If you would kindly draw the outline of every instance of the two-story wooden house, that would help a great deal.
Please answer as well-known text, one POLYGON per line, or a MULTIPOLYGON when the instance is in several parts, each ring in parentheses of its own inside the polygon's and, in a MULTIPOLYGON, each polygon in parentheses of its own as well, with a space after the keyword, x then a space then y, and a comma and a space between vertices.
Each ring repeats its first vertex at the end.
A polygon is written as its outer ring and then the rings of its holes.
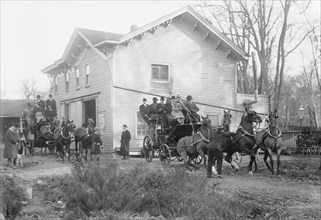
MULTIPOLYGON (((237 62, 248 58, 244 52, 204 19, 200 14, 188 6, 178 10, 142 27, 135 29, 124 35, 84 29, 76 28, 68 44, 62 57, 51 65, 43 69, 43 73, 51 75, 54 93, 59 110, 59 117, 66 116, 74 121, 76 126, 80 126, 89 118, 93 118, 100 129, 106 150, 111 151, 120 146, 120 138, 123 124, 127 124, 132 136, 131 145, 131 151, 138 150, 142 145, 142 140, 146 132, 146 126, 139 113, 139 107, 142 103, 142 98, 148 98, 148 104, 152 103, 153 94, 168 96, 180 94, 184 99, 187 95, 192 95, 194 101, 234 109, 242 109, 241 101, 250 96, 237 94, 237 62)), ((214 125, 218 125, 222 118, 223 113, 222 109, 206 105, 199 104, 201 114, 210 116, 214 125)), ((269 101, 268 96, 259 96, 259 104, 254 106, 258 111, 264 113, 268 111, 269 101)), ((234 112, 233 117, 232 129, 239 121, 240 113, 234 112)))

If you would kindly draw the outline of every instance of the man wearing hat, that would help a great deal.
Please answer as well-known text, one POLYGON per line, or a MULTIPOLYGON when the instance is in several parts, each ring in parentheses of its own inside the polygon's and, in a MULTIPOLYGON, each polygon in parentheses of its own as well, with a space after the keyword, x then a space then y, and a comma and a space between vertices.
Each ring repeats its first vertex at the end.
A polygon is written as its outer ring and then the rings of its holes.
POLYGON ((200 110, 199 109, 193 101, 193 99, 191 95, 189 95, 185 98, 188 100, 184 102, 184 104, 187 109, 185 109, 186 113, 184 112, 187 115, 186 120, 187 118, 187 123, 200 122, 200 116, 196 113, 200 110))
POLYGON ((131 139, 131 135, 129 131, 127 130, 127 126, 125 123, 123 126, 123 131, 121 135, 121 142, 120 140, 121 145, 120 149, 120 153, 123 157, 123 161, 124 160, 129 158, 129 143, 131 139))
POLYGON ((168 128, 169 127, 167 117, 166 118, 167 112, 167 105, 165 103, 165 97, 162 96, 160 100, 160 103, 158 105, 158 111, 159 117, 161 121, 162 126, 163 130, 164 128, 168 128))
POLYGON ((155 122, 156 118, 157 120, 159 116, 158 111, 158 102, 157 104, 158 99, 155 97, 153 97, 153 104, 150 105, 149 113, 148 116, 150 120, 154 120, 155 122))
POLYGON ((151 125, 149 119, 148 120, 149 108, 150 108, 148 104, 147 103, 147 99, 145 98, 143 98, 143 103, 144 104, 140 105, 140 112, 141 116, 149 126, 151 125))
POLYGON ((9 159, 8 160, 8 166, 15 167, 18 151, 20 141, 21 141, 19 133, 16 130, 15 124, 12 122, 10 122, 8 126, 9 127, 6 133, 5 138, 5 147, 3 153, 3 158, 9 159))
POLYGON ((56 101, 52 98, 52 94, 49 94, 48 98, 49 96, 49 98, 50 99, 46 100, 46 108, 48 111, 49 107, 50 105, 53 112, 52 114, 55 115, 57 114, 56 101))

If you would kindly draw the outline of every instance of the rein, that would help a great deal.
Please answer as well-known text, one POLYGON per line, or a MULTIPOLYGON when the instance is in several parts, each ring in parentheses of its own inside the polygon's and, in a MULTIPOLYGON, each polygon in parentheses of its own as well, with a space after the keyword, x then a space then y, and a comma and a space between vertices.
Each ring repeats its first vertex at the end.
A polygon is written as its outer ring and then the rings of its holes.
POLYGON ((61 133, 60 135, 65 139, 69 139, 71 135, 71 133, 70 131, 68 137, 65 137, 63 134, 63 130, 62 128, 61 133))
POLYGON ((281 137, 282 136, 282 132, 278 129, 280 133, 276 136, 271 134, 271 130, 269 127, 268 132, 268 136, 273 137, 271 138, 277 139, 281 137))
POLYGON ((193 137, 196 135, 198 135, 202 138, 201 139, 195 142, 192 142, 191 145, 194 145, 202 141, 204 141, 208 143, 211 141, 205 138, 205 137, 199 129, 192 137, 192 139, 193 141, 193 137))

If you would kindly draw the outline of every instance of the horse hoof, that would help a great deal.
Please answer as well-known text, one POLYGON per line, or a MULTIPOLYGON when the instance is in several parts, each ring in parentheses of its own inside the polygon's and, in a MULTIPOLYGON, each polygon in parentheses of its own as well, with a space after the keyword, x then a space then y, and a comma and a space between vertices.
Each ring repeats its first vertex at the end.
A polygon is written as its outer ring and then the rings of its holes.
POLYGON ((251 171, 249 171, 249 175, 252 176, 253 176, 253 172, 251 171))

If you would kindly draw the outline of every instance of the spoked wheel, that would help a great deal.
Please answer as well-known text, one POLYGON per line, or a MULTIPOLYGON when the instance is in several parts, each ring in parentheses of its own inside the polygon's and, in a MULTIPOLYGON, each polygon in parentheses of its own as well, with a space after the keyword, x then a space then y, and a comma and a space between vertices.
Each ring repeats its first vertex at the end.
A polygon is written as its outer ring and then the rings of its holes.
POLYGON ((171 153, 168 145, 166 144, 162 144, 159 149, 159 157, 162 163, 164 163, 164 165, 169 165, 171 160, 171 153))
POLYGON ((194 164, 200 164, 202 161, 203 160, 201 156, 198 156, 193 159, 194 164))
POLYGON ((154 154, 154 151, 152 145, 152 141, 150 136, 145 136, 144 140, 143 141, 143 148, 145 152, 145 155, 144 156, 147 162, 151 162, 153 158, 154 154))

